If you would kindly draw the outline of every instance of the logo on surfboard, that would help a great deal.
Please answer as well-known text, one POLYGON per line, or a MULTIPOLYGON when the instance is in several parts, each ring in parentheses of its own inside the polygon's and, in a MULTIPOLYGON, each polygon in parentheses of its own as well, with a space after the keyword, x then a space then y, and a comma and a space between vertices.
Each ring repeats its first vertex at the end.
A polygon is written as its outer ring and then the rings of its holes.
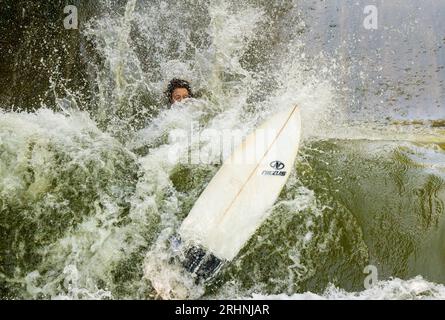
POLYGON ((270 166, 276 170, 282 170, 285 166, 285 164, 280 161, 274 161, 270 163, 270 166))
POLYGON ((270 165, 271 169, 272 168, 276 170, 264 170, 262 171, 262 175, 277 176, 284 176, 286 175, 286 171, 283 171, 281 170, 285 168, 285 164, 282 162, 277 160, 271 162, 270 165))

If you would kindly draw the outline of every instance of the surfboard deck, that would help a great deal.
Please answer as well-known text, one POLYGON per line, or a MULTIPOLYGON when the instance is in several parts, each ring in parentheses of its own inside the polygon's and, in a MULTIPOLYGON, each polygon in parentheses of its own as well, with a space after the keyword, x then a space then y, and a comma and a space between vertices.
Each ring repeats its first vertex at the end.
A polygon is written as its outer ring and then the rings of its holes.
POLYGON ((213 273, 225 263, 233 259, 270 213, 270 209, 277 199, 289 176, 297 154, 301 135, 301 121, 300 112, 298 106, 294 106, 273 116, 252 133, 248 135, 221 167, 202 193, 181 225, 178 232, 182 242, 189 244, 185 255, 184 266, 189 272, 204 273, 203 278, 213 273))

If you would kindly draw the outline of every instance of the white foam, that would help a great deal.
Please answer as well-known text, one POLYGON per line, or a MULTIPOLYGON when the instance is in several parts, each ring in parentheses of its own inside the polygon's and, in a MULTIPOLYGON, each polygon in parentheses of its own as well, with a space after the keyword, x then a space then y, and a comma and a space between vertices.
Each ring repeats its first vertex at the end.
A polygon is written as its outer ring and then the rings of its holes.
POLYGON ((445 285, 430 282, 422 278, 422 276, 418 276, 408 280, 404 280, 396 278, 384 281, 380 281, 371 288, 358 292, 349 292, 330 284, 323 294, 317 294, 310 292, 290 295, 284 294, 271 295, 263 294, 253 294, 245 299, 263 300, 316 300, 407 300, 430 299, 445 299, 445 285))

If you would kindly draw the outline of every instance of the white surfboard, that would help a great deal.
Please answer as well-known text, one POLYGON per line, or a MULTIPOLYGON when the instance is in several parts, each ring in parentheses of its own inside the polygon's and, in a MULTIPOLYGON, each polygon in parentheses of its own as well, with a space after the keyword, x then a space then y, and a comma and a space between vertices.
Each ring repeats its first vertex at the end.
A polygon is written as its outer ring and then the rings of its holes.
POLYGON ((267 217, 271 208, 278 197, 290 174, 297 154, 300 140, 301 126, 300 110, 296 105, 273 116, 255 131, 246 137, 225 162, 200 196, 179 229, 179 233, 182 240, 202 247, 221 260, 231 261, 267 217))

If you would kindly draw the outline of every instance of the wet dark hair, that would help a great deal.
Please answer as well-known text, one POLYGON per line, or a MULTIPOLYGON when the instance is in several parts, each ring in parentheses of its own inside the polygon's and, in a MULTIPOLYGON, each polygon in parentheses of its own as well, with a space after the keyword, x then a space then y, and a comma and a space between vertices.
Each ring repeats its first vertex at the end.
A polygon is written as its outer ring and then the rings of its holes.
POLYGON ((192 92, 190 83, 188 81, 176 78, 175 78, 170 81, 166 91, 164 93, 170 103, 172 103, 172 95, 174 90, 178 88, 183 88, 187 89, 190 96, 191 97, 193 97, 193 93, 192 92))

